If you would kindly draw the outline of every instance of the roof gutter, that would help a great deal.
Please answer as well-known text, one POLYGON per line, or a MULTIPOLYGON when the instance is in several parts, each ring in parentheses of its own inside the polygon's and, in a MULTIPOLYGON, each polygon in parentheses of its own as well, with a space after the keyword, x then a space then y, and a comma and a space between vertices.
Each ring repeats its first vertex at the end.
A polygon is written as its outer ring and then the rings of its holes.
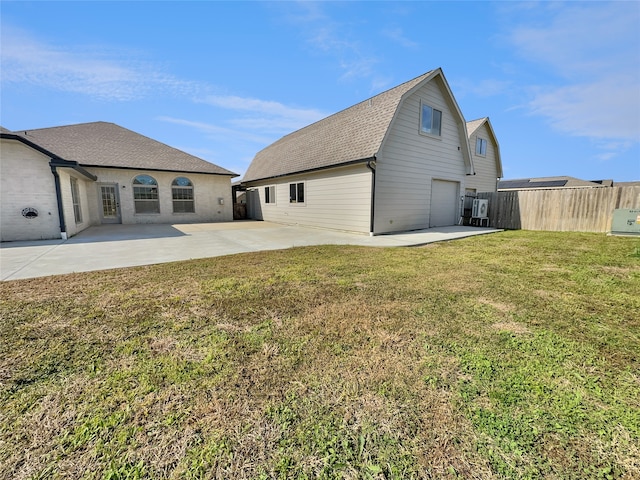
POLYGON ((50 167, 57 167, 70 168, 76 171, 87 178, 93 181, 96 181, 98 177, 92 174, 85 169, 76 162, 74 161, 69 161, 58 158, 52 158, 50 162, 50 167))
POLYGON ((129 166, 107 165, 96 165, 85 163, 82 165, 86 167, 109 169, 136 170, 154 171, 161 172, 175 172, 189 174, 197 174, 214 175, 234 177, 238 177, 240 175, 232 172, 225 173, 223 172, 210 172, 204 171, 186 170, 174 169, 170 170, 158 168, 150 168, 142 166, 129 166))
POLYGON ((59 167, 64 168, 70 168, 76 171, 92 181, 96 181, 97 177, 78 165, 78 163, 74 161, 69 161, 59 158, 51 158, 49 165, 53 174, 58 210, 58 214, 60 227, 61 237, 64 241, 68 238, 64 214, 61 183, 58 169, 59 167))
POLYGON ((52 158, 52 161, 50 162, 50 166, 54 179, 55 189, 58 208, 58 214, 60 227, 61 237, 64 240, 68 239, 67 238, 66 224, 65 222, 63 208, 62 195, 61 191, 60 178, 57 170, 57 166, 52 158))
POLYGON ((49 157, 50 159, 50 166, 70 168, 74 169, 82 175, 91 180, 96 181, 97 177, 89 172, 81 166, 77 162, 73 161, 65 160, 57 156, 52 152, 23 137, 23 136, 12 133, 0 133, 0 138, 19 141, 20 142, 49 157))
POLYGON ((374 155, 372 159, 368 160, 366 165, 368 169, 372 171, 371 195, 370 216, 370 230, 369 235, 372 236, 374 235, 374 225, 375 203, 375 194, 376 162, 376 156, 374 155))

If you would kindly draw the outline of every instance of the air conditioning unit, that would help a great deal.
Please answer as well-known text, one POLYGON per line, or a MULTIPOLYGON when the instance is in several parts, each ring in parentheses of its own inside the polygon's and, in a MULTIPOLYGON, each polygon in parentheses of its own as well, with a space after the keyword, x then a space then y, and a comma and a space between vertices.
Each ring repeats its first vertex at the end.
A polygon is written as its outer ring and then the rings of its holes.
POLYGON ((488 218, 488 199, 474 199, 472 207, 472 218, 488 218))

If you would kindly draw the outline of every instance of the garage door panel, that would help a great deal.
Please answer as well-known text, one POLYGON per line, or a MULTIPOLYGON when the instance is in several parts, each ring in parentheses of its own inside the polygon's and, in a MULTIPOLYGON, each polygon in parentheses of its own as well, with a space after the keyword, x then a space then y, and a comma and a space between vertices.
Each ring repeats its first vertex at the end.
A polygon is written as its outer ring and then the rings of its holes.
POLYGON ((456 225, 458 222, 458 202, 459 182, 440 180, 432 180, 430 219, 430 227, 434 227, 456 225))

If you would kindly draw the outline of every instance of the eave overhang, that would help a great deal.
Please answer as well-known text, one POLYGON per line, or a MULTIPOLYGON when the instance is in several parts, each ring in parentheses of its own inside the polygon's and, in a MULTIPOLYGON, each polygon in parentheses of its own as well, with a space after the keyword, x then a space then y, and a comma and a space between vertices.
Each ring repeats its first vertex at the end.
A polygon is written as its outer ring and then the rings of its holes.
POLYGON ((365 164, 370 161, 375 160, 375 156, 371 157, 355 160, 319 167, 272 176, 248 180, 239 181, 241 186, 246 187, 251 184, 281 178, 298 175, 302 175, 326 170, 346 167, 361 164, 365 164))
POLYGON ((86 178, 92 181, 96 181, 97 177, 86 170, 75 161, 71 161, 63 159, 51 152, 43 148, 37 144, 27 139, 22 136, 11 133, 1 133, 0 138, 18 141, 24 144, 50 158, 50 166, 54 168, 58 167, 65 168, 71 168, 86 178))

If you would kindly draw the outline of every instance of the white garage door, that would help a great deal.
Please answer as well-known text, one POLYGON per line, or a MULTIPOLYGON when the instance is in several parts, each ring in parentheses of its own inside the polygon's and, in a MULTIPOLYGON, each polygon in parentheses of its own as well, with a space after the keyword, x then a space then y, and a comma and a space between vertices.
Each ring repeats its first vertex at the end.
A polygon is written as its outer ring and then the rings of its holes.
POLYGON ((430 221, 430 227, 448 226, 458 224, 459 218, 458 196, 459 186, 458 182, 439 180, 432 180, 430 221))

